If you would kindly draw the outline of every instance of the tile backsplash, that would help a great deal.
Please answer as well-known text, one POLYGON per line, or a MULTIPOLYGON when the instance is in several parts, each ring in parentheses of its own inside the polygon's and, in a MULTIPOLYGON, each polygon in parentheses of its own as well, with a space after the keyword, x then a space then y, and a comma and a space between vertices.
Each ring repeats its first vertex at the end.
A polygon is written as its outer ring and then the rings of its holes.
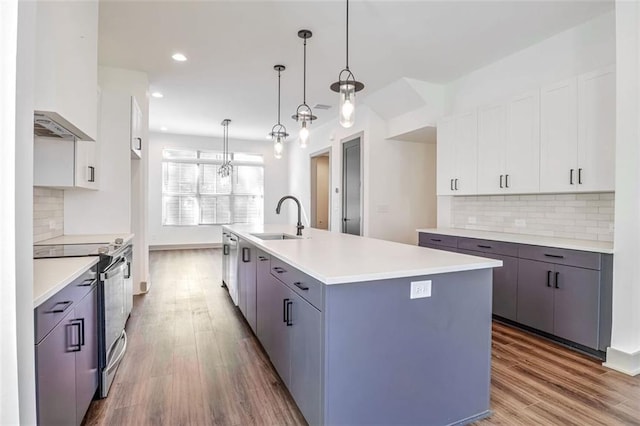
POLYGON ((64 231, 64 191, 60 190, 41 187, 34 187, 33 218, 34 243, 40 241, 50 238, 63 235, 64 231))
POLYGON ((470 229, 523 234, 601 241, 613 241, 614 207, 614 193, 584 193, 582 194, 561 194, 486 196, 453 197, 451 207, 451 223, 454 228, 470 229))

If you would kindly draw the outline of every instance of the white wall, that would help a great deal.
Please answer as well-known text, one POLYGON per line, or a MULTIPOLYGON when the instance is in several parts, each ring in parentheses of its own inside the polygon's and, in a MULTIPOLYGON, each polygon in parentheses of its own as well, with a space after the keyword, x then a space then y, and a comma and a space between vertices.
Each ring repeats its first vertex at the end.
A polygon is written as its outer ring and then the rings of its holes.
POLYGON ((640 245, 640 225, 637 220, 640 216, 640 128, 639 124, 640 108, 640 4, 636 2, 616 1, 617 36, 616 91, 616 188, 615 209, 613 297, 613 321, 611 346, 607 352, 607 366, 629 374, 640 374, 640 265, 639 261, 640 245))
MULTIPOLYGON (((385 139, 387 132, 386 122, 365 105, 359 105, 354 128, 344 129, 336 122, 330 122, 316 128, 312 128, 309 146, 305 151, 297 146, 297 142, 293 137, 286 147, 290 154, 290 193, 299 198, 306 210, 310 210, 310 155, 331 146, 331 230, 339 233, 341 229, 341 193, 342 141, 349 140, 352 136, 362 133, 361 147, 363 154, 363 236, 416 244, 416 228, 435 226, 436 215, 435 206, 435 144, 407 142, 385 139)), ((289 129, 294 134, 296 129, 289 129)))
POLYGON ((16 331, 17 308, 16 285, 16 255, 15 251, 16 235, 16 206, 15 199, 16 143, 16 64, 18 13, 18 2, 14 1, 0 2, 0 51, 4 52, 0 59, 0 119, 0 234, 3 243, 0 247, 0 336, 3 336, 3 343, 0 349, 0 411, 4 421, 10 424, 18 424, 20 420, 18 389, 18 345, 16 331))
POLYGON ((616 58, 615 43, 615 13, 612 11, 547 39, 477 70, 447 85, 448 101, 448 113, 462 112, 481 105, 498 101, 523 92, 573 76, 615 63, 616 58))
MULTIPOLYGON (((170 134, 166 133, 150 133, 149 162, 149 217, 148 226, 149 242, 150 246, 195 245, 213 245, 221 243, 221 226, 181 226, 177 227, 162 226, 162 150, 166 148, 178 148, 208 150, 221 150, 222 144, 222 139, 218 138, 170 134)), ((264 158, 264 223, 285 224, 290 222, 286 210, 280 216, 274 212, 279 198, 287 194, 287 152, 280 161, 274 158, 272 145, 271 141, 245 141, 229 139, 230 151, 262 154, 264 158)))

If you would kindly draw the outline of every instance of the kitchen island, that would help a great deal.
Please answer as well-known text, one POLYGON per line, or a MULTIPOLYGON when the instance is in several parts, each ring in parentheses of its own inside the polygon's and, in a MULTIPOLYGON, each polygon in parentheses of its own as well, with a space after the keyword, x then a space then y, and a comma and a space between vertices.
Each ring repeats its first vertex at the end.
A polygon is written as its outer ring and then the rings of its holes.
POLYGON ((500 261, 313 229, 304 229, 302 238, 295 238, 295 227, 272 225, 230 225, 222 230, 238 238, 238 305, 309 424, 426 424, 433 425, 466 424, 489 415, 491 335, 492 268, 502 266, 500 261), (284 234, 294 238, 274 239, 284 234))

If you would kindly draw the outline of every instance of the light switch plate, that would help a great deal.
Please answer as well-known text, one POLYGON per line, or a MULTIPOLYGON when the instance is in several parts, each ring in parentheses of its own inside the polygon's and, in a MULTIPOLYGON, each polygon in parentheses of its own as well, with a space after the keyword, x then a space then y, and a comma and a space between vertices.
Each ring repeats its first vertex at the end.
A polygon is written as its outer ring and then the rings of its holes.
POLYGON ((425 281, 419 281, 411 282, 410 300, 411 299, 424 298, 431 297, 431 293, 432 281, 430 280, 425 281))

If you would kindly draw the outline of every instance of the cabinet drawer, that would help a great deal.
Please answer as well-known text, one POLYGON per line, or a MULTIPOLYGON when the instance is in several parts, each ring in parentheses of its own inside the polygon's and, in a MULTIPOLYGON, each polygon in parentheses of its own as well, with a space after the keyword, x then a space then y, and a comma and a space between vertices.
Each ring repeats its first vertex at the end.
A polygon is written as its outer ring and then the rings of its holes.
POLYGON ((511 243, 497 241, 476 239, 472 238, 460 238, 458 242, 458 248, 468 250, 511 256, 518 256, 518 245, 511 243))
POLYGON ((94 266, 43 303, 34 310, 35 334, 35 343, 37 344, 72 310, 75 304, 91 291, 93 287, 97 282, 96 266, 94 266))
POLYGON ((270 262, 271 256, 262 250, 256 249, 256 259, 257 263, 256 267, 257 269, 257 276, 260 277, 270 274, 270 262))
POLYGON ((320 282, 277 258, 272 257, 270 262, 271 270, 271 274, 283 282, 294 291, 318 309, 322 311, 324 285, 320 282))
POLYGON ((419 237, 419 245, 422 246, 432 245, 449 247, 456 248, 458 247, 458 237, 437 234, 425 233, 420 232, 419 237))
POLYGON ((598 253, 539 246, 520 245, 518 251, 518 256, 522 258, 564 265, 573 266, 597 270, 601 270, 601 261, 602 255, 598 253))

